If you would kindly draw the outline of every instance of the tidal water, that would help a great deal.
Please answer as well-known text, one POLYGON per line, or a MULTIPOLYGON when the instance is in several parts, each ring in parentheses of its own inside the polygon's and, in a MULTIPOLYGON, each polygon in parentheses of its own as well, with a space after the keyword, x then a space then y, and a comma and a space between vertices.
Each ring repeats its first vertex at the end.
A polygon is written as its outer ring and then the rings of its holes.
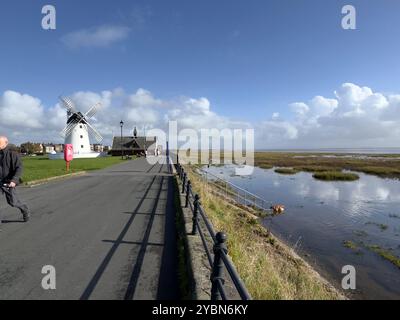
POLYGON ((286 209, 284 214, 263 219, 262 224, 268 228, 279 238, 290 246, 339 289, 344 276, 341 272, 344 265, 353 265, 356 269, 356 290, 348 291, 349 296, 356 299, 400 299, 400 268, 390 262, 371 250, 370 246, 377 246, 400 258, 400 180, 386 179, 360 173, 360 180, 352 182, 328 182, 315 180, 310 173, 301 172, 294 175, 283 175, 275 173, 273 169, 268 170, 257 168, 251 176, 235 176, 234 166, 227 165, 222 167, 209 167, 210 172, 275 204, 284 204, 286 209), (344 241, 351 241, 357 246, 356 250, 344 247, 344 241))

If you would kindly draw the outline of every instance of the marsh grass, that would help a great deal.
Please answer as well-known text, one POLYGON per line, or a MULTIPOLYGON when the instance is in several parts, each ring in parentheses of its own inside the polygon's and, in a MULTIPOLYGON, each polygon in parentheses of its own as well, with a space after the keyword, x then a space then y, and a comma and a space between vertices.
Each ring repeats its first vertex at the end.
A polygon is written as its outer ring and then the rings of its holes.
POLYGON ((337 171, 348 170, 361 172, 385 178, 400 178, 400 161, 398 157, 393 157, 390 155, 380 155, 380 158, 384 158, 384 160, 372 156, 367 158, 330 157, 326 157, 326 155, 332 156, 333 154, 290 153, 260 152, 255 152, 255 165, 259 167, 268 169, 272 167, 288 167, 296 170, 317 173, 315 172, 337 171))
POLYGON ((313 177, 318 180, 329 181, 354 181, 359 179, 359 175, 352 173, 348 173, 336 171, 327 171, 323 172, 318 172, 313 174, 313 177))
POLYGON ((287 175, 293 175, 298 173, 300 171, 290 168, 278 168, 274 170, 277 173, 287 175))
POLYGON ((384 231, 388 229, 389 228, 388 225, 383 224, 374 222, 366 222, 366 225, 373 225, 378 227, 382 230, 380 231, 384 231))
POLYGON ((201 202, 208 216, 212 222, 216 230, 226 232, 228 236, 228 243, 229 253, 240 275, 253 298, 262 300, 277 299, 338 299, 343 298, 332 286, 325 281, 307 264, 273 236, 262 226, 254 221, 254 217, 244 209, 233 205, 228 201, 210 191, 211 186, 204 183, 199 175, 187 165, 186 170, 189 175, 194 191, 201 196, 201 202))
POLYGON ((357 244, 351 241, 347 240, 343 242, 343 246, 350 249, 355 250, 359 249, 358 248, 357 244))
MULTIPOLYGON (((378 176, 384 178, 395 178, 400 179, 400 162, 399 155, 366 155, 366 158, 350 158, 347 153, 345 158, 343 154, 327 153, 301 153, 279 152, 254 152, 254 165, 264 169, 271 169, 275 167, 284 168, 290 168, 294 170, 309 172, 313 173, 331 171, 341 171, 345 170, 352 171, 356 171, 378 176)), ((208 164, 208 161, 201 162, 201 158, 206 159, 213 157, 215 159, 221 159, 216 161, 211 165, 217 165, 234 163, 237 158, 235 154, 231 157, 224 159, 224 152, 210 152, 204 151, 187 155, 183 152, 179 153, 180 160, 186 161, 181 163, 199 163, 208 164)))
POLYGON ((400 258, 396 256, 390 251, 386 249, 384 249, 377 245, 371 245, 366 247, 368 248, 368 249, 376 253, 386 260, 390 262, 400 269, 400 258))

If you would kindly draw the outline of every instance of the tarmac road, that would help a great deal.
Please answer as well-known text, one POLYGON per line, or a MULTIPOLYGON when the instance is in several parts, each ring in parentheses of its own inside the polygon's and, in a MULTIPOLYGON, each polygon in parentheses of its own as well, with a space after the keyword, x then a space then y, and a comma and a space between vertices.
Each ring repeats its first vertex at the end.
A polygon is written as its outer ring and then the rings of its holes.
POLYGON ((177 258, 172 181, 166 165, 150 165, 142 158, 123 163, 107 169, 30 188, 20 187, 18 191, 23 201, 27 203, 32 211, 32 219, 27 223, 21 223, 21 216, 18 210, 8 207, 4 197, 0 195, 0 211, 2 215, 3 223, 0 227, 0 299, 155 299, 170 300, 179 298, 177 274, 177 258), (42 268, 46 265, 54 266, 56 271, 56 290, 44 290, 41 285, 43 277, 42 268))

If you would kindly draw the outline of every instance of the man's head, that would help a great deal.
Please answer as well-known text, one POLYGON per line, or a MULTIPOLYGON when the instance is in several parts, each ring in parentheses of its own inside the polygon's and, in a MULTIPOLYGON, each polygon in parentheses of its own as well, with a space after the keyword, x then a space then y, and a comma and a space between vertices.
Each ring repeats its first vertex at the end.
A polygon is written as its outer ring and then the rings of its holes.
POLYGON ((0 136, 0 150, 2 150, 6 148, 8 144, 8 138, 4 136, 0 136))

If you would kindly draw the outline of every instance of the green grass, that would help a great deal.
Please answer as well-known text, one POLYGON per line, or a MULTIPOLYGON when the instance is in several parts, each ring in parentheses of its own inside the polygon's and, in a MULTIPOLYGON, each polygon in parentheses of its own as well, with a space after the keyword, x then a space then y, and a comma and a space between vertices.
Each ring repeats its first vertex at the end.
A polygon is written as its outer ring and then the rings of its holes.
POLYGON ((300 171, 290 168, 278 168, 274 170, 276 173, 288 175, 293 175, 298 173, 300 171))
MULTIPOLYGON (((66 164, 64 160, 50 160, 44 157, 26 157, 22 159, 24 168, 22 179, 22 183, 26 183, 32 181, 44 179, 67 174, 66 169, 66 164)), ((103 158, 87 159, 76 159, 71 162, 70 173, 74 173, 84 171, 89 171, 102 169, 115 164, 121 163, 123 160, 119 157, 101 157, 103 158)))
POLYGON ((350 249, 355 250, 359 249, 358 248, 357 244, 351 241, 347 240, 343 242, 343 246, 350 249))
POLYGON ((372 246, 367 246, 367 248, 376 253, 380 255, 381 257, 390 262, 399 268, 400 268, 400 258, 391 253, 389 250, 384 249, 377 245, 370 245, 372 246))
POLYGON ((319 172, 312 174, 315 179, 326 181, 354 181, 359 179, 359 175, 352 173, 347 173, 336 171, 328 171, 324 172, 319 172))

